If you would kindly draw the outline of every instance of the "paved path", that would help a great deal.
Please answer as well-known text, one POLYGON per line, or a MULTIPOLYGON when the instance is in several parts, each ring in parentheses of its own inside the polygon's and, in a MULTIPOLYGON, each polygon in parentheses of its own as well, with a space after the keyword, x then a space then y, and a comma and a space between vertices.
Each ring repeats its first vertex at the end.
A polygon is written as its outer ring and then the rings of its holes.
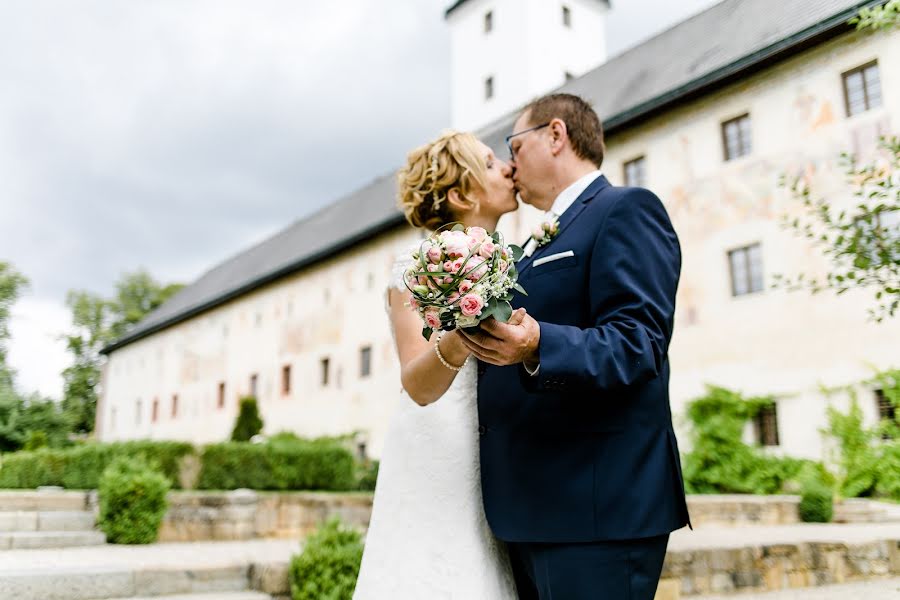
POLYGON ((786 590, 774 592, 742 594, 735 594, 719 596, 696 596, 684 597, 684 600, 896 600, 900 599, 900 578, 847 584, 833 585, 793 590, 786 590))
POLYGON ((701 527, 692 531, 686 528, 674 532, 670 538, 669 549, 674 551, 719 548, 738 548, 742 547, 804 542, 839 542, 856 544, 887 539, 900 540, 900 523, 848 524, 804 524, 793 525, 740 527, 701 527))

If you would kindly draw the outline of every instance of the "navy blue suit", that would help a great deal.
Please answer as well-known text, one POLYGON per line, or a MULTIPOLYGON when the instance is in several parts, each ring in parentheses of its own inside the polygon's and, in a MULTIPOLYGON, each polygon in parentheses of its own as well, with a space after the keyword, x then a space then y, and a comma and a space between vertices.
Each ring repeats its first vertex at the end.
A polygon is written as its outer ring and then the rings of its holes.
MULTIPOLYGON (((561 215, 558 236, 518 263, 519 281, 529 295, 517 295, 514 302, 540 323, 539 373, 531 377, 521 365, 499 367, 479 363, 478 397, 482 483, 486 516, 496 536, 508 542, 514 555, 524 548, 535 551, 525 558, 527 569, 554 570, 534 557, 552 554, 562 567, 555 568, 559 577, 578 560, 572 556, 611 548, 614 554, 647 540, 664 554, 668 533, 689 523, 676 439, 673 431, 668 391, 669 375, 668 347, 672 336, 676 294, 681 262, 679 243, 663 204, 646 189, 613 187, 602 175, 561 215), (535 266, 533 261, 571 250, 575 255, 535 266)), ((618 595, 602 569, 590 568, 601 580, 585 578, 580 590, 555 591, 555 598, 643 598, 642 594, 618 595), (611 596, 590 586, 607 586, 611 596)), ((535 580, 541 599, 552 595, 544 587, 558 585, 535 580)), ((520 589, 521 597, 539 597, 520 589)))

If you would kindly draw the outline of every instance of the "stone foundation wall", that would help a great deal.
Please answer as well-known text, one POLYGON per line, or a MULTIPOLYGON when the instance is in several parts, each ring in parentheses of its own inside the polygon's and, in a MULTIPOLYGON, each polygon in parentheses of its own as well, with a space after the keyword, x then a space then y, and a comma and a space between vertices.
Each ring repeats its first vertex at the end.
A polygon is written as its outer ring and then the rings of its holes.
POLYGON ((689 551, 668 551, 665 561, 657 600, 671 600, 694 595, 757 591, 761 592, 866 580, 900 574, 900 540, 884 540, 855 544, 825 542, 791 543, 733 549, 708 549, 689 551))
POLYGON ((694 527, 707 526, 744 526, 796 524, 800 522, 798 508, 800 500, 799 496, 785 495, 759 496, 734 494, 736 495, 688 495, 687 500, 691 520, 694 527))
POLYGON ((349 526, 360 529, 367 528, 371 511, 372 495, 365 493, 282 492, 257 492, 250 489, 225 492, 174 491, 168 494, 170 506, 161 525, 159 542, 250 539, 260 537, 301 538, 332 517, 336 517, 349 526))

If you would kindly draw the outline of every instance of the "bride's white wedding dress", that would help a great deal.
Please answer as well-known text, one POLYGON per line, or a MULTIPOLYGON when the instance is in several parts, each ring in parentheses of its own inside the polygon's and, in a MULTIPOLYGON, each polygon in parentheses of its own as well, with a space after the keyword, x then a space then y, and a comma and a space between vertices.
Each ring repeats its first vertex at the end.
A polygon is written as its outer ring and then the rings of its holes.
MULTIPOLYGON (((422 600, 427 599, 504 600, 517 598, 505 546, 494 537, 488 526, 483 508, 480 475, 477 405, 477 366, 472 358, 459 372, 447 392, 437 401, 425 407, 419 406, 404 393, 400 394, 383 449, 364 554, 354 596, 354 600, 422 600)), ((402 274, 410 263, 409 252, 397 259, 392 284, 403 289, 402 274)))

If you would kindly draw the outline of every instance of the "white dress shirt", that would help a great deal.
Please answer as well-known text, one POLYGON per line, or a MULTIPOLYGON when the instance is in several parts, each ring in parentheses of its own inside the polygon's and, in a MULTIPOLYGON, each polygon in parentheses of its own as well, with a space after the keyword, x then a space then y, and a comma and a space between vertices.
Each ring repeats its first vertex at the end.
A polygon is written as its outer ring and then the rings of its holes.
MULTIPOLYGON (((578 198, 594 181, 602 175, 602 170, 596 170, 584 175, 562 191, 556 198, 548 212, 552 216, 560 217, 578 198)), ((536 376, 539 371, 540 365, 539 363, 533 372, 528 367, 522 364, 526 371, 532 376, 536 376)))

